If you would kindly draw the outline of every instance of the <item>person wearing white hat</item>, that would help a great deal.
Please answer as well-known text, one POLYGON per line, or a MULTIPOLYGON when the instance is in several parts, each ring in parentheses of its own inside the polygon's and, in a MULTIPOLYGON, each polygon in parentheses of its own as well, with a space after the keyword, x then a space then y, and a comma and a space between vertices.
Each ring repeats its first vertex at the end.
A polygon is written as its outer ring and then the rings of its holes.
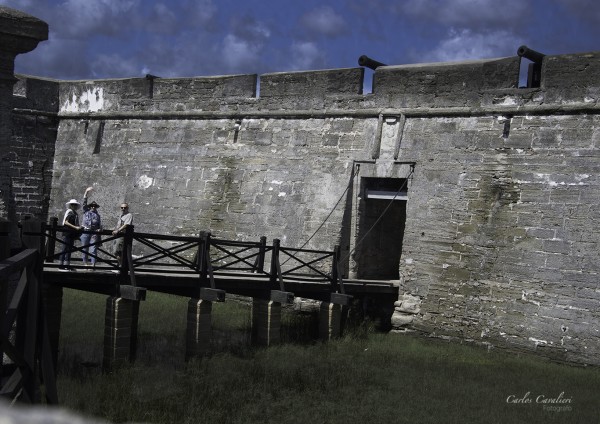
POLYGON ((66 209, 62 224, 65 228, 63 235, 63 247, 60 256, 60 265, 59 269, 64 270, 73 270, 75 269, 70 267, 70 263, 71 255, 75 240, 78 236, 78 231, 82 229, 79 223, 79 217, 76 211, 79 208, 80 204, 76 199, 70 199, 66 204, 66 209))

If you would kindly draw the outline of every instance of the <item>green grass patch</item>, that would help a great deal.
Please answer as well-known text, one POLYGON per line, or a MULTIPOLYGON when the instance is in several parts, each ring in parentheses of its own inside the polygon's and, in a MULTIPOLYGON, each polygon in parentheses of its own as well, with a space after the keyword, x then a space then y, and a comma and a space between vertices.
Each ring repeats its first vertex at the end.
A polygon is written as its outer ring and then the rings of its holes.
POLYGON ((213 342, 210 355, 185 363, 183 359, 187 298, 150 293, 140 308, 138 359, 135 364, 109 374, 100 371, 105 296, 65 290, 58 383, 60 400, 63 405, 84 414, 103 418, 115 422, 182 423, 466 423, 600 423, 597 395, 600 391, 600 370, 553 363, 540 358, 403 335, 366 332, 367 326, 355 328, 346 337, 327 343, 315 342, 316 324, 315 316, 286 313, 282 322, 284 343, 268 348, 254 348, 249 345, 250 306, 231 301, 213 305, 213 342), (547 404, 538 402, 543 398, 556 398, 560 395, 569 403, 547 404), (551 410, 550 405, 563 410, 551 410))

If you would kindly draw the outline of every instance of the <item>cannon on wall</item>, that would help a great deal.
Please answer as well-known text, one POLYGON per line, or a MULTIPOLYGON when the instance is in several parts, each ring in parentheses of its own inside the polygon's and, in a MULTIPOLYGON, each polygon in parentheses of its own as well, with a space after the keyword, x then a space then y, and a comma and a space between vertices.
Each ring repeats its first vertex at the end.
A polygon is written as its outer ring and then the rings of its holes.
POLYGON ((545 55, 541 53, 531 49, 524 45, 523 45, 518 48, 517 53, 518 57, 529 59, 532 63, 529 64, 528 73, 527 88, 533 88, 540 87, 541 83, 541 73, 543 60, 545 55))
POLYGON ((385 64, 377 61, 373 59, 372 59, 365 55, 361 55, 358 60, 358 61, 359 66, 362 66, 367 67, 374 70, 379 67, 382 66, 388 66, 385 64))

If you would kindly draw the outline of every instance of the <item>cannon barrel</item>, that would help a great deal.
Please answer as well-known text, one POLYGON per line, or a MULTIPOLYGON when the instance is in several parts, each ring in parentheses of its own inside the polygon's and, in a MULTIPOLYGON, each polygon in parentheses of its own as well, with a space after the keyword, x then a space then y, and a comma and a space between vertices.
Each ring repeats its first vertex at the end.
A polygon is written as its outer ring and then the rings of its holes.
POLYGON ((535 63, 541 64, 543 59, 545 55, 541 53, 531 49, 524 45, 523 45, 518 48, 517 52, 518 56, 523 57, 530 60, 535 63))
POLYGON ((382 63, 370 58, 365 55, 363 55, 359 57, 358 62, 359 66, 362 66, 367 67, 374 70, 378 67, 383 66, 387 66, 386 64, 382 63))

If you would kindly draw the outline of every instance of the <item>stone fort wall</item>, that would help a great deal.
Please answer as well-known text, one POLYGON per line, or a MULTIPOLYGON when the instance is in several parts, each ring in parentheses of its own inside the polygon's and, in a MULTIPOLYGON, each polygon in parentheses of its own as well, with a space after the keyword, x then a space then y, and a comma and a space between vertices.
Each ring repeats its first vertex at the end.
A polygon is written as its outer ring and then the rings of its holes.
MULTIPOLYGON (((598 100, 600 92, 600 53, 545 56, 540 88, 517 88, 521 58, 380 67, 374 73, 373 94, 362 94, 363 68, 305 72, 180 79, 147 78, 83 81, 47 81, 21 76, 15 90, 29 106, 14 109, 23 138, 31 134, 30 150, 40 152, 24 175, 37 180, 31 200, 49 196, 47 216, 61 216, 65 202, 91 185, 107 228, 115 224, 119 202, 130 202, 137 231, 190 235, 209 229, 216 237, 255 240, 264 235, 290 246, 327 249, 340 244, 348 277, 393 279, 402 293, 396 304, 391 324, 397 331, 418 330, 428 334, 529 351, 567 361, 599 364, 600 291, 598 284, 600 125, 598 100), (389 193, 405 184, 407 201, 389 200, 389 193), (388 200, 370 198, 367 189, 385 187, 388 200), (388 204, 394 205, 374 230, 370 230, 388 204), (47 186, 48 158, 53 160, 51 184, 47 186)), ((16 196, 24 200, 30 187, 15 185, 16 196)), ((28 209, 23 201, 20 213, 46 214, 46 209, 28 209)))
POLYGON ((32 78, 20 78, 13 88, 13 127, 12 146, 8 157, 12 183, 13 196, 18 214, 22 217, 27 216, 43 220, 47 219, 50 200, 55 145, 57 140, 58 118, 58 102, 59 82, 32 78))

